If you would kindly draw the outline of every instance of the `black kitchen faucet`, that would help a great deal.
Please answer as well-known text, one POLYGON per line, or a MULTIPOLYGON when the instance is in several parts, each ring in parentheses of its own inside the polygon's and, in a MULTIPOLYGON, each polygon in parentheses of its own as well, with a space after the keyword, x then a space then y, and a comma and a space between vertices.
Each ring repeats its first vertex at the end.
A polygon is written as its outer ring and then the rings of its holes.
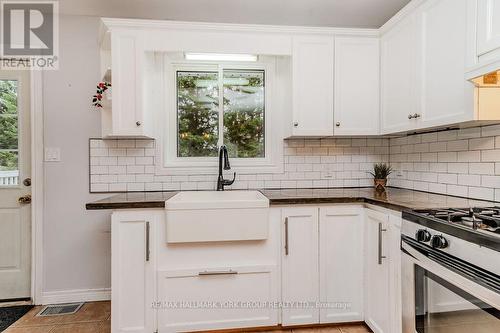
POLYGON ((232 180, 228 180, 224 179, 223 174, 223 170, 229 170, 231 169, 229 161, 228 153, 227 148, 225 145, 221 145, 219 149, 219 158, 218 171, 217 191, 224 191, 224 186, 228 186, 233 184, 235 180, 236 176, 236 172, 234 172, 233 178, 232 180), (224 159, 224 166, 222 165, 223 161, 224 159))

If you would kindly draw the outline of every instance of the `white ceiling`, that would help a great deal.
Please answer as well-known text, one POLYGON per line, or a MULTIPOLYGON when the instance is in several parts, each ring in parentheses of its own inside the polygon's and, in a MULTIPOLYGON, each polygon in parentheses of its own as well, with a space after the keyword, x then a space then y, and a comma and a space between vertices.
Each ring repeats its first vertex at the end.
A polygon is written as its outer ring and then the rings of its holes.
POLYGON ((59 0, 61 14, 130 18, 194 21, 255 24, 292 25, 344 27, 378 28, 411 0, 59 0))

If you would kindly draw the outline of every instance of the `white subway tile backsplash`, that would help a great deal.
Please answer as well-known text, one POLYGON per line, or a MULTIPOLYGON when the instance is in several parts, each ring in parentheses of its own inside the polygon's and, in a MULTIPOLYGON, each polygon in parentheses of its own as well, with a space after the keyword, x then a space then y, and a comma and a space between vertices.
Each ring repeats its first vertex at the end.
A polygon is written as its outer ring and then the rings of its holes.
MULTIPOLYGON (((500 199, 500 125, 480 128, 473 128, 421 134, 388 139, 384 138, 337 138, 315 139, 284 139, 284 172, 273 174, 238 174, 232 189, 267 188, 345 187, 372 186, 374 181, 368 173, 376 162, 390 162, 396 171, 402 171, 400 176, 391 175, 390 185, 400 187, 487 200, 500 199)), ((216 170, 207 174, 185 175, 168 175, 156 173, 157 153, 154 140, 111 140, 91 139, 89 144, 90 148, 90 188, 91 192, 185 190, 202 190, 215 189, 216 179, 216 170)))
POLYGON ((480 186, 481 184, 481 176, 479 175, 458 175, 458 183, 459 185, 474 186, 480 186))
POLYGON ((469 149, 469 141, 467 140, 457 140, 453 141, 449 141, 447 144, 447 151, 465 151, 469 149))
POLYGON ((438 193, 444 193, 473 198, 493 200, 497 189, 500 198, 500 125, 480 128, 474 128, 413 135, 406 138, 398 138, 390 139, 391 150, 389 155, 390 161, 396 171, 402 171, 402 176, 397 179, 393 176, 392 182, 400 187, 423 190, 438 193), (416 161, 414 157, 415 152, 420 154, 420 161, 416 161), (426 148, 423 144, 429 144, 429 152, 425 152, 426 148), (413 148, 407 145, 413 141, 413 148), (426 164, 428 162, 428 170, 425 170, 426 164))
POLYGON ((482 187, 469 187, 469 191, 468 196, 471 198, 487 200, 494 200, 495 194, 494 189, 482 187))
POLYGON ((494 125, 492 126, 488 126, 482 127, 481 136, 483 137, 500 136, 500 125, 494 125))
POLYGON ((470 149, 472 150, 493 149, 495 148, 495 138, 493 137, 488 137, 484 138, 480 138, 474 139, 469 140, 470 149))
POLYGON ((481 151, 481 161, 484 162, 493 162, 500 161, 500 149, 496 149, 498 150, 485 150, 481 151))

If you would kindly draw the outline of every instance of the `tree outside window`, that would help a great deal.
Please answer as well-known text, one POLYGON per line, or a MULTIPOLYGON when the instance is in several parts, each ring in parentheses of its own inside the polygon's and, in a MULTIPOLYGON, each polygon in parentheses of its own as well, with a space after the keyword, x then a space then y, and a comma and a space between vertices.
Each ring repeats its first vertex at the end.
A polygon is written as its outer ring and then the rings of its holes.
POLYGON ((14 80, 0 80, 0 172, 5 171, 14 171, 18 170, 18 121, 17 98, 18 82, 14 80))
POLYGON ((219 141, 227 146, 231 157, 244 158, 265 158, 265 82, 263 70, 224 70, 221 81, 218 72, 184 71, 177 71, 177 116, 178 128, 177 141, 177 157, 212 157, 217 156, 217 145, 219 141), (223 95, 223 106, 219 105, 219 93, 222 89, 223 95), (223 125, 219 128, 219 121, 221 117, 223 125))

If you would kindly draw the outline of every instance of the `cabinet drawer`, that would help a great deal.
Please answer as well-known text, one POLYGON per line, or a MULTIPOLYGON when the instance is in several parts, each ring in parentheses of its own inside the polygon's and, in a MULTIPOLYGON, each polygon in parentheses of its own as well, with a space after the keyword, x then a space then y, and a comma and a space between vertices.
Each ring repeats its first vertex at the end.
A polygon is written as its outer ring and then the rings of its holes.
POLYGON ((270 307, 265 303, 278 301, 277 266, 254 265, 256 266, 234 266, 202 267, 194 269, 161 271, 158 272, 158 324, 159 332, 175 332, 247 327, 268 326, 278 324, 278 310, 270 307))

